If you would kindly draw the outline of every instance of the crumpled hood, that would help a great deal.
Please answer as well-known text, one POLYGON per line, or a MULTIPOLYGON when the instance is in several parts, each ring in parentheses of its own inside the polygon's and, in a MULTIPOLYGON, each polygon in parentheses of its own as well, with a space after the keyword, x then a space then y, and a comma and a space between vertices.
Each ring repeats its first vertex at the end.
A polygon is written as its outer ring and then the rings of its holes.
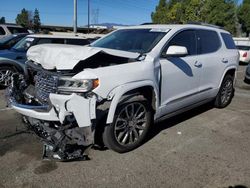
POLYGON ((52 70, 50 69, 65 70, 70 70, 74 68, 78 63, 78 62, 86 59, 100 52, 106 53, 115 56, 134 59, 138 57, 139 57, 139 53, 128 52, 124 51, 110 49, 85 46, 64 45, 62 44, 44 44, 40 45, 37 45, 32 47, 28 50, 27 55, 28 60, 31 60, 39 64, 45 69, 52 70))

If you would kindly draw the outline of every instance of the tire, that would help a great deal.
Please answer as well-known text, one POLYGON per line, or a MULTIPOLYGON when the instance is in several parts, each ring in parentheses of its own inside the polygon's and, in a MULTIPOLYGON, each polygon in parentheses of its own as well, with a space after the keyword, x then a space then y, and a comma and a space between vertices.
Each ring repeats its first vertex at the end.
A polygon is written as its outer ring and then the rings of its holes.
POLYGON ((11 78, 14 73, 17 73, 17 70, 12 67, 8 66, 0 66, 0 88, 3 89, 7 87, 11 84, 11 78))
POLYGON ((110 124, 105 127, 103 135, 103 141, 105 145, 110 149, 115 151, 119 153, 123 153, 128 152, 138 147, 142 144, 145 139, 151 123, 153 112, 149 104, 145 98, 141 95, 135 96, 130 98, 124 102, 120 103, 117 108, 115 114, 113 123, 110 124))
POLYGON ((234 90, 233 83, 234 77, 228 74, 227 74, 224 78, 221 85, 220 89, 217 95, 214 103, 215 107, 219 108, 223 108, 229 105, 231 102, 234 95, 234 90))

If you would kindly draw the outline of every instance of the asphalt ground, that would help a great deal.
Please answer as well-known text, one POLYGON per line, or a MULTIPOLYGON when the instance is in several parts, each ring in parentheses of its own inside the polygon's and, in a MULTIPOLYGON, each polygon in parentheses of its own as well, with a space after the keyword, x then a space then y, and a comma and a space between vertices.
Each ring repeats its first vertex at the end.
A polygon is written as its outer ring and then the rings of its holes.
POLYGON ((250 187, 250 85, 244 84, 243 79, 244 73, 246 66, 239 67, 235 96, 231 104, 224 109, 217 109, 210 106, 212 105, 204 105, 188 112, 164 121, 155 125, 152 129, 147 142, 137 149, 131 152, 123 154, 119 154, 109 150, 103 151, 92 149, 90 153, 90 160, 86 161, 63 162, 47 161, 42 161, 42 145, 34 135, 27 133, 19 115, 11 109, 5 107, 4 91, 0 91, 0 187, 30 187, 34 188, 51 187, 141 187, 188 187, 192 188, 201 187, 250 187))

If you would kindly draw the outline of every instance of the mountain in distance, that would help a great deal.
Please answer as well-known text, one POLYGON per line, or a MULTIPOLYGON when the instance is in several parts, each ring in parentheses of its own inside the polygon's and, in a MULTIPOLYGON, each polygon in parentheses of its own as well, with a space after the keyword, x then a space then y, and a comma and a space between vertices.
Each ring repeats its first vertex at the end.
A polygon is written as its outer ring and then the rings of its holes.
POLYGON ((132 25, 128 25, 113 23, 101 23, 99 24, 92 24, 89 26, 103 26, 108 28, 119 27, 123 27, 130 26, 132 25))

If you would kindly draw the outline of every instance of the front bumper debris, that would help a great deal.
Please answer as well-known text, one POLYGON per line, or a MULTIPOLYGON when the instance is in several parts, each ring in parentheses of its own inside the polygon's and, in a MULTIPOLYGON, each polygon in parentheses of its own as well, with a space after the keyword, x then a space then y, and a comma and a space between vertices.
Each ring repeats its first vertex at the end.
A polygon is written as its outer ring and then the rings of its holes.
POLYGON ((12 82, 12 86, 8 88, 7 97, 10 105, 18 112, 25 116, 25 121, 30 129, 40 138, 44 144, 44 158, 54 159, 63 161, 67 160, 82 159, 87 159, 89 149, 90 149, 94 142, 94 130, 95 126, 92 122, 96 119, 96 98, 93 94, 90 99, 76 94, 66 95, 55 94, 51 93, 49 96, 49 105, 37 103, 35 97, 26 93, 29 88, 23 78, 18 75, 14 75, 12 82))

